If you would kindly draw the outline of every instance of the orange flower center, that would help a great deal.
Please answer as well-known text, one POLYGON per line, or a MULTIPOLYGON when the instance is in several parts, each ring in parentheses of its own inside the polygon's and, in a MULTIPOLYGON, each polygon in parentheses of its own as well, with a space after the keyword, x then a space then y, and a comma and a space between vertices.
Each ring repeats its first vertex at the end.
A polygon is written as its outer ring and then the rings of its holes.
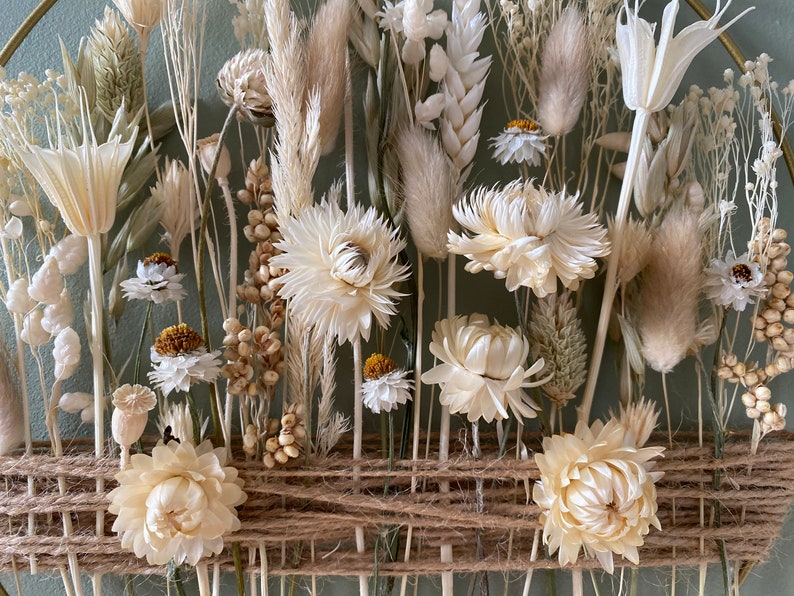
POLYGON ((165 328, 155 341, 155 351, 162 356, 175 356, 191 352, 199 348, 204 345, 204 341, 198 333, 183 323, 165 328))
POLYGON ((508 122, 506 126, 507 129, 514 128, 518 128, 524 132, 536 132, 540 130, 538 125, 534 121, 527 119, 516 119, 508 122))
POLYGON ((366 360, 363 371, 363 376, 368 380, 376 380, 395 370, 397 366, 394 360, 380 353, 373 354, 366 360))

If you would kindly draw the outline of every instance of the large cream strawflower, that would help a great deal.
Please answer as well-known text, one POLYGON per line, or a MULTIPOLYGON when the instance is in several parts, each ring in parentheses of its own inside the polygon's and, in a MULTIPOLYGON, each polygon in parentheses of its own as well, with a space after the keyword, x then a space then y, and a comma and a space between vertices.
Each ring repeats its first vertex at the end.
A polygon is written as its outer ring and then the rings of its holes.
POLYGON ((609 252, 606 229, 598 223, 594 213, 585 214, 577 195, 569 195, 564 192, 552 193, 534 186, 532 181, 515 180, 502 189, 478 187, 453 209, 454 216, 462 228, 462 234, 448 232, 449 252, 465 255, 470 261, 465 267, 468 272, 492 271, 497 279, 505 279, 508 291, 514 291, 520 286, 529 287, 540 297, 557 291, 557 278, 568 289, 577 290, 580 280, 593 278, 597 267, 596 258, 606 256, 609 252))
POLYGON ((423 374, 421 380, 427 384, 439 384, 441 388, 440 403, 449 407, 450 413, 465 413, 469 421, 474 422, 481 418, 487 422, 508 418, 508 406, 517 417, 535 418, 536 403, 525 393, 524 388, 540 385, 548 379, 529 381, 530 377, 541 371, 545 365, 542 358, 526 369, 530 348, 528 340, 519 330, 497 324, 491 324, 485 315, 475 313, 467 317, 463 316, 438 321, 435 325, 429 350, 442 362, 423 374))
POLYGON ((224 448, 214 449, 208 440, 196 447, 188 442, 170 441, 166 446, 160 442, 152 451, 152 455, 140 454, 132 455, 128 469, 114 476, 120 485, 107 495, 111 502, 107 510, 117 516, 112 529, 121 535, 122 548, 130 549, 139 557, 146 557, 149 564, 162 566, 172 560, 178 565, 186 562, 195 566, 202 557, 220 553, 223 548, 223 535, 241 528, 235 508, 248 498, 242 489, 243 483, 234 467, 225 466, 227 456, 224 448))
POLYGON ((399 254, 406 244, 374 209, 353 205, 345 212, 334 202, 323 201, 302 211, 299 217, 290 217, 279 224, 283 239, 274 246, 283 252, 271 258, 270 265, 287 271, 279 278, 283 285, 279 291, 282 298, 291 299, 290 313, 312 324, 320 335, 331 334, 337 337, 340 344, 346 340, 353 341, 358 337, 369 338, 373 317, 384 328, 388 327, 389 317, 396 312, 395 300, 403 295, 394 287, 409 276, 408 266, 400 263, 399 254))
POLYGON ((664 451, 664 447, 642 447, 655 421, 655 411, 641 404, 622 413, 622 421, 612 417, 606 424, 597 420, 590 427, 579 421, 574 434, 566 433, 543 438, 543 453, 534 455, 541 475, 533 490, 533 499, 541 508, 540 520, 544 527, 543 537, 551 553, 558 552, 560 565, 575 564, 582 549, 587 557, 595 556, 607 572, 613 573, 613 553, 621 555, 636 565, 640 563, 637 548, 642 545, 651 525, 661 530, 657 514, 657 497, 654 483, 663 473, 652 471, 655 465, 652 460, 664 451))

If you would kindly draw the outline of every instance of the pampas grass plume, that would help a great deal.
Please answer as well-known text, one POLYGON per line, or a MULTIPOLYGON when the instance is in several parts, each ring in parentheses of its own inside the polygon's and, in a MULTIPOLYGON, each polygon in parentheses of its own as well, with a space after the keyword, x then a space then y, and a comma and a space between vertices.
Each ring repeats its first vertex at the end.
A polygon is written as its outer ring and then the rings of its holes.
POLYGON ((408 127, 401 130, 398 135, 397 146, 399 159, 402 169, 401 186, 404 209, 414 244, 423 255, 437 259, 444 259, 447 255, 447 231, 456 227, 452 212, 455 185, 451 171, 451 163, 437 141, 424 129, 417 127, 408 127))
POLYGON ((560 136, 569 133, 576 124, 587 94, 589 83, 589 62, 588 33, 580 13, 574 6, 568 6, 562 13, 550 32, 543 47, 539 88, 538 119, 544 133, 554 136, 560 136))
POLYGON ((698 303, 702 281, 701 236, 698 224, 698 215, 687 209, 670 213, 661 224, 652 242, 648 264, 641 279, 639 329, 643 347, 643 355, 651 368, 662 373, 670 372, 686 355, 697 339, 698 303))
POLYGON ((348 34, 352 14, 348 0, 327 0, 316 12, 309 35, 307 50, 307 89, 314 89, 319 93, 321 102, 320 123, 320 146, 322 156, 332 151, 337 137, 343 112, 346 87, 346 58, 348 34))
POLYGON ((7 353, 0 357, 0 455, 5 455, 22 442, 24 426, 22 406, 18 397, 20 393, 15 386, 12 380, 7 361, 7 353))

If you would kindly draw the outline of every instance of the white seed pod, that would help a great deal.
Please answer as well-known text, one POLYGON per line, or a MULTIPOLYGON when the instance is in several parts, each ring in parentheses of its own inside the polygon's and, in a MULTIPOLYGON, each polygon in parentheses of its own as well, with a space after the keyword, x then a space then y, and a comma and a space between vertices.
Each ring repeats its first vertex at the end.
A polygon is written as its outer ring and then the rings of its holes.
POLYGON ((57 303, 63 290, 63 280, 58 268, 58 263, 56 258, 49 254, 45 259, 38 271, 34 274, 28 289, 29 296, 33 299, 44 304, 53 304, 57 303))
POLYGON ((747 408, 746 410, 746 414, 748 418, 753 419, 757 419, 761 417, 761 413, 760 411, 753 407, 754 408, 747 408))
POLYGON ((746 408, 750 408, 755 407, 757 401, 754 395, 748 392, 744 392, 741 397, 741 401, 746 408))
POLYGON ((771 308, 767 308, 769 309, 764 310, 761 316, 769 323, 774 323, 780 321, 781 317, 781 313, 777 310, 771 308))
POLYGON ((789 348, 789 344, 780 336, 771 338, 771 342, 774 349, 780 352, 786 352, 789 348))
POLYGON ((777 402, 779 403, 774 404, 773 409, 781 418, 785 418, 785 417, 787 413, 787 408, 786 404, 782 402, 777 402))
POLYGON ((134 414, 128 414, 117 408, 113 412, 111 424, 112 435, 114 439, 123 449, 127 449, 141 437, 145 429, 148 419, 148 413, 134 414))
POLYGON ((6 306, 9 312, 17 314, 25 314, 32 310, 36 307, 37 302, 30 297, 28 293, 28 280, 24 277, 20 277, 13 282, 9 287, 6 296, 6 306))
POLYGON ((23 320, 23 328, 21 334, 22 341, 32 346, 41 346, 47 343, 50 339, 50 334, 42 327, 41 322, 43 318, 43 312, 40 308, 35 308, 26 315, 23 320))
POLYGON ((782 270, 777 273, 776 281, 783 284, 788 285, 794 280, 794 273, 788 270, 782 270))
POLYGON ((290 444, 283 447, 283 452, 289 457, 293 459, 299 457, 300 453, 298 449, 295 444, 290 444))
POLYGON ((295 437, 290 433, 286 433, 283 431, 279 435, 278 439, 279 445, 283 447, 288 445, 292 445, 295 441, 295 437))
POLYGON ((59 271, 64 276, 71 275, 77 272, 80 268, 88 259, 88 247, 86 237, 80 236, 73 234, 69 234, 52 247, 49 254, 56 257, 59 271))
POLYGON ((289 461, 289 457, 286 452, 282 449, 281 449, 275 453, 274 456, 275 461, 280 464, 285 464, 289 461))
POLYGON ((755 388, 754 393, 756 399, 759 400, 768 402, 771 398, 772 394, 769 388, 765 386, 762 386, 755 388))
POLYGON ((753 333, 753 337, 754 341, 759 342, 765 342, 766 340, 767 339, 763 329, 755 329, 753 333))
POLYGON ((780 322, 776 322, 767 326, 765 330, 765 335, 770 338, 774 338, 780 336, 784 330, 784 326, 780 322))
POLYGON ((752 387, 758 384, 759 381, 758 376, 755 371, 748 371, 744 376, 742 380, 743 384, 748 387, 752 387))
POLYGON ((53 348, 54 370, 55 380, 64 380, 72 376, 76 370, 80 362, 81 351, 79 335, 70 327, 67 327, 59 333, 55 339, 53 348))

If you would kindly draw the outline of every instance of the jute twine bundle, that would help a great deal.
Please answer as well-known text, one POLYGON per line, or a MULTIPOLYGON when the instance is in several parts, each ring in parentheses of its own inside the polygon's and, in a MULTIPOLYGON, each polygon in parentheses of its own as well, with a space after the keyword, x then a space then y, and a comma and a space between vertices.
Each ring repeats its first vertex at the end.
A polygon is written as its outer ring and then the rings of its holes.
MULTIPOLYGON (((259 461, 235 461, 249 498, 239 511, 242 529, 226 538, 226 544, 239 543, 247 571, 260 572, 264 550, 268 575, 347 575, 372 574, 376 564, 380 575, 433 574, 443 571, 521 571, 558 566, 555 558, 546 558, 541 544, 534 561, 530 553, 540 527, 537 506, 527 499, 538 472, 533 462, 487 456, 474 461, 462 444, 452 451, 450 460, 440 464, 436 459, 394 461, 391 470, 373 442, 368 451, 371 457, 358 462, 338 455, 312 462, 306 467, 267 471, 259 461), (368 552, 356 553, 354 527, 365 527, 368 552), (484 479, 484 513, 476 513, 475 480, 484 479), (453 543, 453 563, 441 563, 438 548, 441 543, 453 543), (478 561, 475 546, 477 532, 487 555, 478 561), (398 538, 396 552, 390 557, 386 545, 390 536, 398 538), (450 482, 450 494, 442 494, 438 490, 440 481, 450 482), (351 472, 355 463, 360 466, 360 481, 354 483, 351 472), (409 533, 412 545, 406 562, 405 547, 409 533)), ((746 436, 727 442, 724 459, 714 460, 712 444, 698 447, 693 437, 679 438, 673 449, 668 449, 656 468, 666 473, 658 485, 659 517, 664 531, 651 530, 640 553, 642 566, 694 565, 719 561, 719 540, 724 542, 730 560, 762 562, 769 554, 794 497, 794 437, 787 435, 764 439, 757 455, 750 455, 746 436), (722 479, 718 490, 712 485, 716 469, 722 479), (720 512, 721 524, 714 522, 717 507, 720 512)), ((0 570, 24 570, 33 554, 40 570, 51 570, 67 564, 67 553, 77 553, 82 570, 109 573, 163 574, 165 567, 151 567, 124 550, 110 528, 114 517, 108 516, 105 537, 95 537, 95 512, 106 510, 107 500, 93 493, 96 477, 105 478, 108 492, 114 487, 118 460, 100 460, 77 452, 58 459, 45 455, 0 458, 0 478, 5 492, 0 499, 0 570), (67 538, 62 535, 62 515, 71 514, 76 533, 67 538), (57 477, 65 478, 70 489, 64 496, 57 493, 57 477), (28 534, 28 518, 32 512, 36 522, 35 533, 28 534), (36 496, 28 496, 28 478, 34 478, 36 496)), ((231 548, 210 561, 232 570, 231 548)), ((595 562, 579 560, 582 567, 595 566, 595 562)), ((651 442, 666 443, 661 436, 651 442)), ((617 556, 616 565, 627 563, 617 556)))

